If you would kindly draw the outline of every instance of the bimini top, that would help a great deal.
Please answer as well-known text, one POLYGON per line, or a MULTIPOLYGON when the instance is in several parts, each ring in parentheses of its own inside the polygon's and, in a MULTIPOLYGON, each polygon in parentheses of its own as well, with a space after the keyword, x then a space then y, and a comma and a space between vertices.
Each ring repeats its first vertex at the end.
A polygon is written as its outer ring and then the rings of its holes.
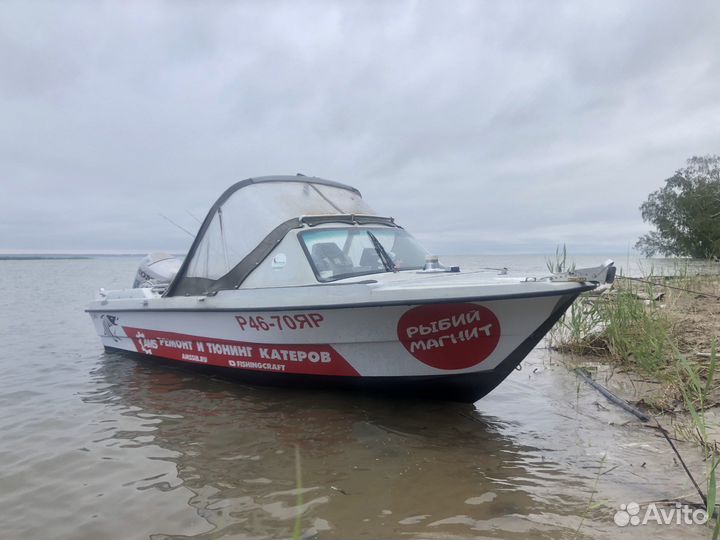
POLYGON ((193 295, 238 287, 254 268, 260 264, 291 229, 302 227, 302 221, 312 221, 312 216, 317 216, 316 221, 322 221, 324 216, 334 221, 333 215, 375 216, 375 212, 365 203, 357 189, 334 181, 300 175, 296 176, 268 176, 240 181, 225 191, 210 209, 178 273, 164 296, 193 295))

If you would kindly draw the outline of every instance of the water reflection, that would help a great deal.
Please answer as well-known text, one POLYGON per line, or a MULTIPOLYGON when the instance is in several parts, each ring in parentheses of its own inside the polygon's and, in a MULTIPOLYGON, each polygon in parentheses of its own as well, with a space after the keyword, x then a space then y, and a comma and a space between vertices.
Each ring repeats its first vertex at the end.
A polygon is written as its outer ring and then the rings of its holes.
MULTIPOLYGON (((322 537, 475 536, 573 535, 577 522, 556 513, 561 506, 564 514, 577 515, 585 503, 570 493, 583 493, 586 478, 567 478, 561 466, 544 458, 540 449, 519 445, 504 433, 506 426, 498 419, 479 415, 472 406, 437 402, 422 403, 365 398, 356 394, 318 393, 246 386, 132 359, 120 353, 105 353, 93 375, 100 388, 83 399, 120 407, 124 416, 136 419, 136 429, 117 428, 109 435, 125 448, 155 446, 167 451, 160 460, 175 463, 175 476, 166 473, 134 479, 137 490, 171 491, 181 485, 192 492, 187 504, 210 526, 196 538, 290 536, 298 509, 298 491, 302 492, 303 528, 305 535, 322 537), (302 489, 298 490, 295 481, 295 446, 301 455, 302 489)), ((166 530, 160 519, 155 530, 159 539, 166 530)))

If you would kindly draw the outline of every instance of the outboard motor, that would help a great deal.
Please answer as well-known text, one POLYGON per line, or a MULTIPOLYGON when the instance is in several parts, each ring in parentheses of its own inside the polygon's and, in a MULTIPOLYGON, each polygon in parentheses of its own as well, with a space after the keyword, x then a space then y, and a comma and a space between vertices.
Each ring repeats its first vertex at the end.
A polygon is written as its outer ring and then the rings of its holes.
POLYGON ((163 252, 156 252, 147 255, 142 261, 137 271, 133 285, 133 288, 145 288, 163 286, 167 287, 176 275, 181 265, 181 261, 173 256, 163 252))

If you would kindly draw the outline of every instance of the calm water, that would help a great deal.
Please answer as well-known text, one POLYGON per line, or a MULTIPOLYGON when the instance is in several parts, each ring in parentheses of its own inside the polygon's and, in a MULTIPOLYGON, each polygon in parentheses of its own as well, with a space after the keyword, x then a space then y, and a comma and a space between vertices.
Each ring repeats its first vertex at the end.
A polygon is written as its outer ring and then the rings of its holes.
MULTIPOLYGON (((0 261, 0 538, 123 539, 291 537, 297 513, 302 510, 301 530, 304 537, 332 538, 539 537, 707 537, 708 528, 667 526, 615 527, 612 517, 620 504, 692 495, 692 489, 664 442, 583 385, 540 349, 494 393, 474 405, 389 401, 356 396, 254 388, 105 353, 83 308, 98 287, 122 287, 130 284, 138 261, 133 258, 84 260, 0 261), (296 485, 296 448, 300 458, 302 488, 296 485), (589 509, 590 496, 602 506, 589 509)), ((501 266, 543 270, 543 258, 454 258, 466 267, 501 266)), ((703 470, 692 447, 680 446, 698 471, 703 470)))

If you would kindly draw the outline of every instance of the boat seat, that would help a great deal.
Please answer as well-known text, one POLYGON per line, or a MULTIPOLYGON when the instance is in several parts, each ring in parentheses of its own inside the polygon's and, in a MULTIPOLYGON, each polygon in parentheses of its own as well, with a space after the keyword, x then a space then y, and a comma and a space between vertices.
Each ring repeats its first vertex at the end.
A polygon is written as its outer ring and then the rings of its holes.
POLYGON ((359 266, 365 268, 374 269, 378 269, 382 268, 382 263, 377 252, 374 248, 364 248, 360 259, 359 266))
POLYGON ((319 272, 326 271, 331 271, 335 274, 347 273, 352 272, 353 264, 349 257, 340 249, 338 245, 333 242, 325 242, 323 243, 317 243, 312 246, 311 256, 319 272))

